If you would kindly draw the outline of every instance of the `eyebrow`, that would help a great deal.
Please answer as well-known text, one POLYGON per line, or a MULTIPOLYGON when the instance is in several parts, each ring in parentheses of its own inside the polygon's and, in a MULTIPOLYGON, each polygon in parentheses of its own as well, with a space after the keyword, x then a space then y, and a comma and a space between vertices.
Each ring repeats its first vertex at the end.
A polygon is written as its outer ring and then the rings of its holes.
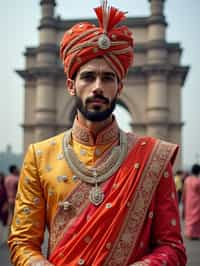
MULTIPOLYGON (((96 75, 99 73, 95 71, 84 71, 80 73, 80 77, 83 77, 87 75, 96 75)), ((104 72, 100 72, 101 77, 103 75, 104 76, 108 76, 117 77, 117 76, 114 72, 106 71, 102 71, 104 72)))

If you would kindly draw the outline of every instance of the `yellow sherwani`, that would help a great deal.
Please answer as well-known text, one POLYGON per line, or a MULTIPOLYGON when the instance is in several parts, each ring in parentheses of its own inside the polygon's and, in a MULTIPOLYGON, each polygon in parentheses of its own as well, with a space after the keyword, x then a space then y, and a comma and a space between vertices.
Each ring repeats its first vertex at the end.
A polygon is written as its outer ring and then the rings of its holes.
MULTIPOLYGON (((8 242, 10 247, 12 263, 16 266, 21 265, 28 265, 33 260, 44 258, 40 251, 46 224, 51 233, 51 226, 57 209, 70 192, 75 188, 78 177, 71 171, 66 161, 63 150, 63 141, 64 133, 63 133, 52 138, 29 146, 24 162, 20 177, 16 201, 15 211, 11 230, 11 234, 8 242)), ((73 126, 72 133, 73 138, 71 144, 80 161, 84 162, 87 166, 91 166, 106 152, 110 151, 113 146, 118 142, 119 130, 115 121, 107 128, 100 133, 95 141, 91 133, 76 121, 73 126)))

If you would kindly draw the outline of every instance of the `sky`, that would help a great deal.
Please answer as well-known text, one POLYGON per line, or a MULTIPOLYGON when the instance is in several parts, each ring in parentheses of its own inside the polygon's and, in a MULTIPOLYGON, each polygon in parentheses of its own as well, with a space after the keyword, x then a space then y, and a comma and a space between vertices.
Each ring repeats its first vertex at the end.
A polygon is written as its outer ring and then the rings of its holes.
MULTIPOLYGON (((5 151, 7 144, 12 145, 13 151, 17 153, 22 151, 22 144, 23 132, 20 125, 23 123, 24 111, 24 84, 22 79, 15 73, 15 69, 24 69, 24 58, 23 53, 26 47, 34 46, 38 46, 38 33, 37 28, 39 24, 40 14, 39 0, 8 0, 2 2, 0 8, 0 31, 1 35, 0 48, 0 88, 1 92, 0 101, 0 151, 5 151)), ((182 89, 182 121, 184 122, 182 147, 183 155, 183 164, 188 166, 200 160, 200 120, 199 116, 200 94, 200 69, 199 65, 200 59, 199 51, 200 41, 200 32, 199 28, 200 22, 200 0, 167 0, 165 3, 165 15, 168 23, 167 34, 167 42, 180 42, 183 51, 181 63, 186 66, 190 66, 190 70, 183 88, 182 89)), ((57 0, 56 15, 61 15, 62 18, 86 18, 95 17, 92 8, 98 6, 100 1, 94 0, 75 0, 71 1, 65 0, 57 0)), ((150 11, 149 0, 110 0, 109 3, 124 11, 128 11, 128 16, 144 16, 149 15, 150 11)))

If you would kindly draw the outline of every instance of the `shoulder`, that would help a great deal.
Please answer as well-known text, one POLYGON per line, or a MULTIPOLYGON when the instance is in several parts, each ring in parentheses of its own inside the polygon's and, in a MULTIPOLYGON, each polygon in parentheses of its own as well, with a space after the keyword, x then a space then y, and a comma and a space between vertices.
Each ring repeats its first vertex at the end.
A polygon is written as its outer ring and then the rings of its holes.
POLYGON ((39 155, 43 153, 48 153, 52 151, 60 150, 62 148, 63 138, 65 133, 64 132, 57 135, 39 142, 34 143, 29 145, 28 150, 29 153, 30 151, 30 150, 34 153, 38 154, 39 155))
POLYGON ((4 182, 9 181, 15 178, 13 175, 7 175, 6 177, 5 175, 4 182))
POLYGON ((24 158, 24 161, 23 166, 25 167, 29 167, 29 169, 33 169, 35 171, 36 168, 41 170, 42 169, 49 169, 49 165, 54 163, 64 157, 63 152, 63 142, 64 134, 66 133, 62 133, 55 136, 42 141, 31 144, 29 146, 24 158))
POLYGON ((153 149, 156 150, 159 155, 160 153, 163 157, 167 157, 170 158, 171 163, 173 164, 177 155, 179 147, 177 144, 167 141, 157 138, 149 136, 143 135, 139 135, 132 132, 126 132, 127 139, 128 143, 129 150, 130 150, 134 147, 136 143, 140 143, 145 149, 146 146, 147 150, 149 148, 148 146, 150 145, 143 145, 149 143, 153 144, 149 146, 156 147, 153 149))
POLYGON ((178 145, 174 143, 157 138, 149 136, 136 134, 132 132, 125 132, 126 136, 127 136, 128 142, 133 144, 137 142, 137 141, 146 142, 153 142, 158 145, 159 144, 163 146, 163 147, 174 148, 178 148, 178 145))
POLYGON ((9 182, 11 178, 11 177, 12 176, 9 175, 5 176, 4 180, 4 184, 9 182))

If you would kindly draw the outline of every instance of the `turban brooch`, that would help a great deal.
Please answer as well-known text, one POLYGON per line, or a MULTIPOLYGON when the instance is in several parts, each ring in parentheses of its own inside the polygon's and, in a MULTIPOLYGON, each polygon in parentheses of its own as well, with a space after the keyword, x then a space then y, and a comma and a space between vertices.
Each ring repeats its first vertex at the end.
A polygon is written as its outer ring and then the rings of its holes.
POLYGON ((76 24, 73 27, 66 31, 61 42, 60 53, 64 66, 64 70, 68 78, 72 79, 80 67, 87 62, 98 57, 103 57, 108 64, 110 65, 117 75, 120 80, 124 78, 128 69, 133 64, 133 47, 134 45, 131 31, 124 25, 117 26, 118 23, 125 19, 125 13, 120 11, 114 7, 108 6, 107 1, 104 0, 101 6, 94 8, 98 20, 99 26, 97 26, 88 22, 84 22, 76 24))

